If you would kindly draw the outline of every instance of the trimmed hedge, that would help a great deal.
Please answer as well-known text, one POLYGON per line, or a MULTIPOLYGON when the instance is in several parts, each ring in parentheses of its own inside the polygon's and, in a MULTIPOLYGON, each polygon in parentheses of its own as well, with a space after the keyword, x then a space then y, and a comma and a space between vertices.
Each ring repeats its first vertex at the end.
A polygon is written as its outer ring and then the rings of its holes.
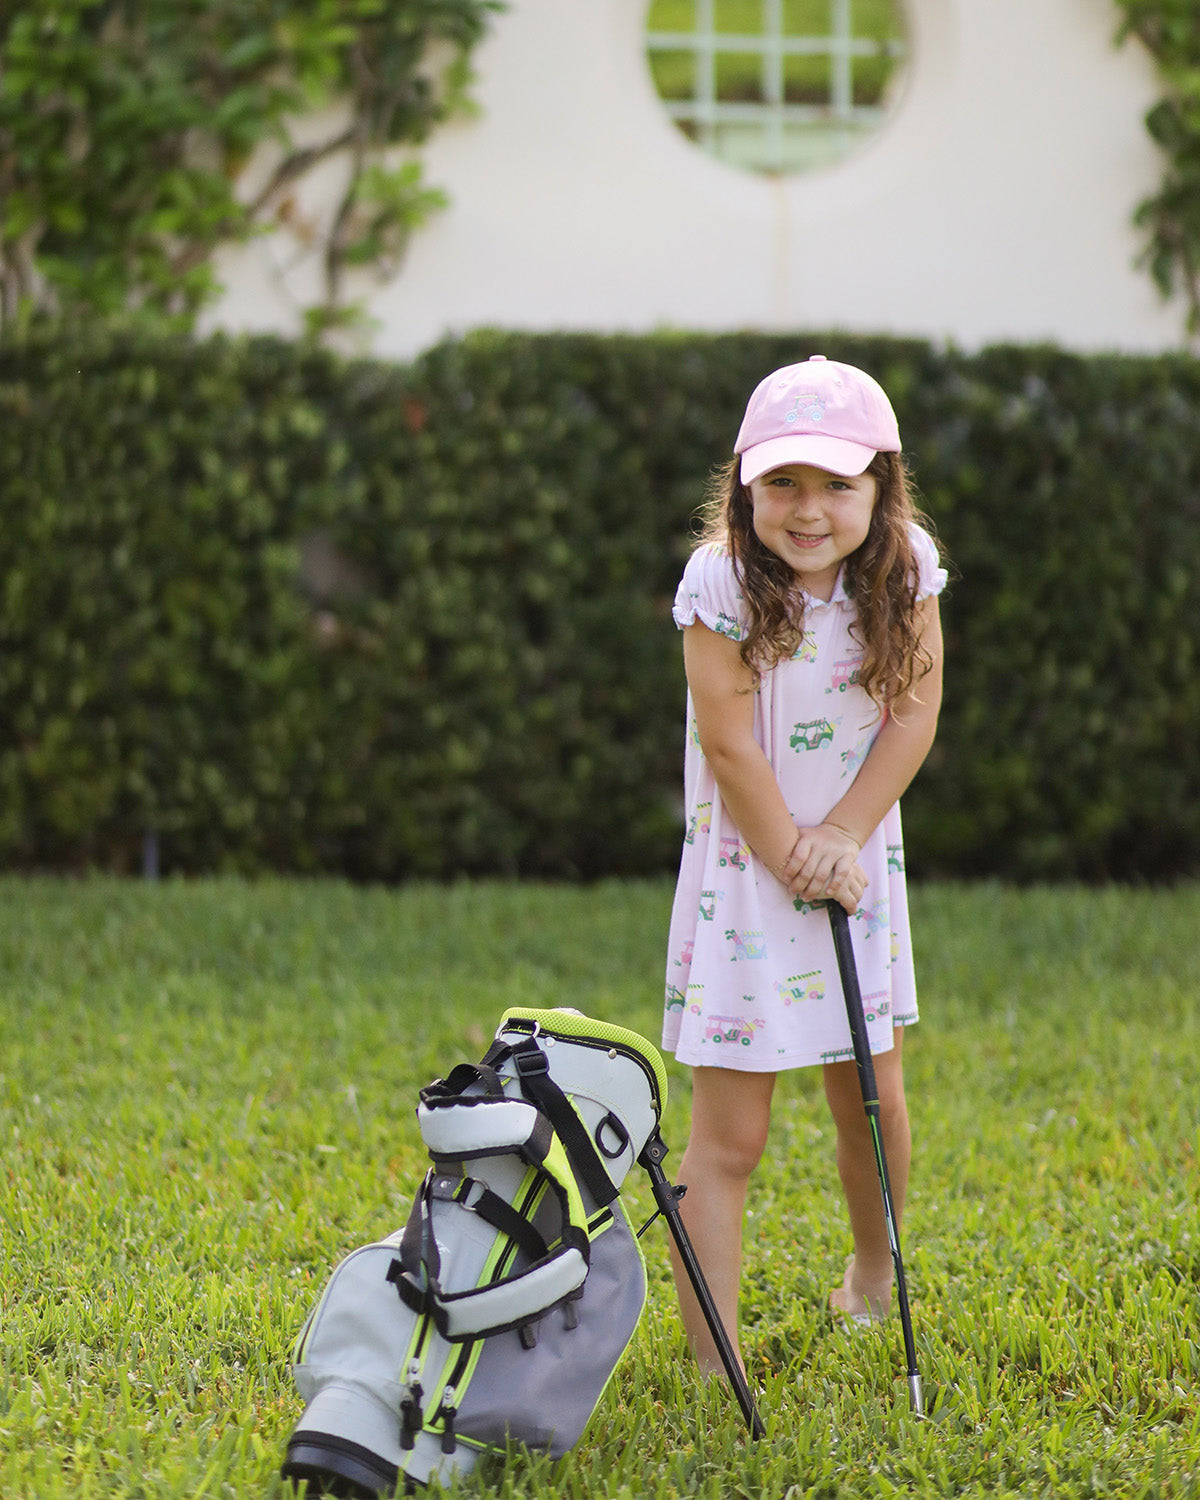
POLYGON ((1154 879, 1200 870, 1200 442, 1200 364, 1189 358, 1076 357, 1050 348, 994 348, 973 357, 914 341, 829 334, 619 337, 481 333, 437 347, 409 367, 354 361, 269 339, 152 342, 108 333, 0 348, 0 502, 5 542, 0 579, 0 854, 11 867, 137 869, 146 833, 159 835, 166 870, 321 870, 363 879, 496 873, 576 877, 672 870, 679 856, 683 678, 670 605, 708 472, 727 455, 748 393, 764 372, 816 349, 871 369, 892 395, 920 488, 956 569, 944 606, 948 686, 938 746, 905 801, 910 863, 917 874, 1154 879))

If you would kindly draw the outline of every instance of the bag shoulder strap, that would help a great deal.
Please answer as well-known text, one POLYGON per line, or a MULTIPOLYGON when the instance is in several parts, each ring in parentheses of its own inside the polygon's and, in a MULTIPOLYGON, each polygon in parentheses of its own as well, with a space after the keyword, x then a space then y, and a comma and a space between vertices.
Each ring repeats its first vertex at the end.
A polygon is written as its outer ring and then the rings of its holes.
POLYGON ((511 1046, 511 1053, 522 1091, 547 1116, 566 1149, 572 1165, 598 1206, 607 1207, 619 1196, 619 1190, 613 1183, 578 1113, 550 1075, 547 1055, 531 1036, 511 1046))

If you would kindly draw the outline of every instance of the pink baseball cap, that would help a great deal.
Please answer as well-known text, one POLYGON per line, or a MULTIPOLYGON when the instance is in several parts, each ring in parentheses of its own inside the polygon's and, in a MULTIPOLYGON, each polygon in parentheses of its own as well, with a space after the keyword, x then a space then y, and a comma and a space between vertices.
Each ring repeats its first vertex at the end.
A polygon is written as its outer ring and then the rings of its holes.
POLYGON ((862 474, 878 451, 900 452, 901 446, 896 416, 885 392, 873 378, 855 367, 813 355, 807 361, 782 368, 762 379, 750 398, 734 448, 741 457, 740 478, 743 486, 770 470, 789 464, 809 464, 846 477, 862 474))

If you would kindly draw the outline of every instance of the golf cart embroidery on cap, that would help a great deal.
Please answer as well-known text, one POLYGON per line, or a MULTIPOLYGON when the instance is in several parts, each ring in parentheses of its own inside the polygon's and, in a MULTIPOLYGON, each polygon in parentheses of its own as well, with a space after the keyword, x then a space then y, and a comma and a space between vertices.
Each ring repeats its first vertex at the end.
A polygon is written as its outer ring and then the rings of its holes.
POLYGON ((785 415, 785 423, 792 425, 802 418, 811 423, 819 425, 825 418, 825 401, 819 393, 812 391, 802 391, 797 393, 793 406, 785 415))

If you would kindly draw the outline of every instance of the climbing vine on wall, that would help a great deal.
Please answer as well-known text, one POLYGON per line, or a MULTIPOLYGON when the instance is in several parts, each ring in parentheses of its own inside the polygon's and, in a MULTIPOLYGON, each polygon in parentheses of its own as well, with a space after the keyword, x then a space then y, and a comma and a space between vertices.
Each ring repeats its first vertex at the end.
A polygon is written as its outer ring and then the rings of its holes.
POLYGON ((1117 41, 1136 36, 1156 60, 1163 86, 1163 96, 1146 115, 1146 128, 1165 156, 1164 174, 1158 189, 1138 206, 1134 221, 1146 232, 1145 263, 1163 296, 1181 293, 1187 302, 1189 331, 1200 334, 1200 7, 1195 0, 1115 0, 1123 14, 1117 41))
POLYGON ((0 330, 44 314, 140 312, 188 326, 216 289, 213 251, 276 225, 289 224, 322 260, 322 290, 309 321, 335 321, 344 300, 344 273, 354 265, 393 269, 414 227, 444 200, 425 180, 415 150, 437 124, 468 105, 469 58, 499 0, 148 0, 8 0, 0 9, 0 330), (316 226, 298 215, 296 189, 311 172, 333 158, 340 164, 340 196, 328 221, 316 226), (249 187, 245 169, 257 151, 259 165, 268 160, 249 187))

